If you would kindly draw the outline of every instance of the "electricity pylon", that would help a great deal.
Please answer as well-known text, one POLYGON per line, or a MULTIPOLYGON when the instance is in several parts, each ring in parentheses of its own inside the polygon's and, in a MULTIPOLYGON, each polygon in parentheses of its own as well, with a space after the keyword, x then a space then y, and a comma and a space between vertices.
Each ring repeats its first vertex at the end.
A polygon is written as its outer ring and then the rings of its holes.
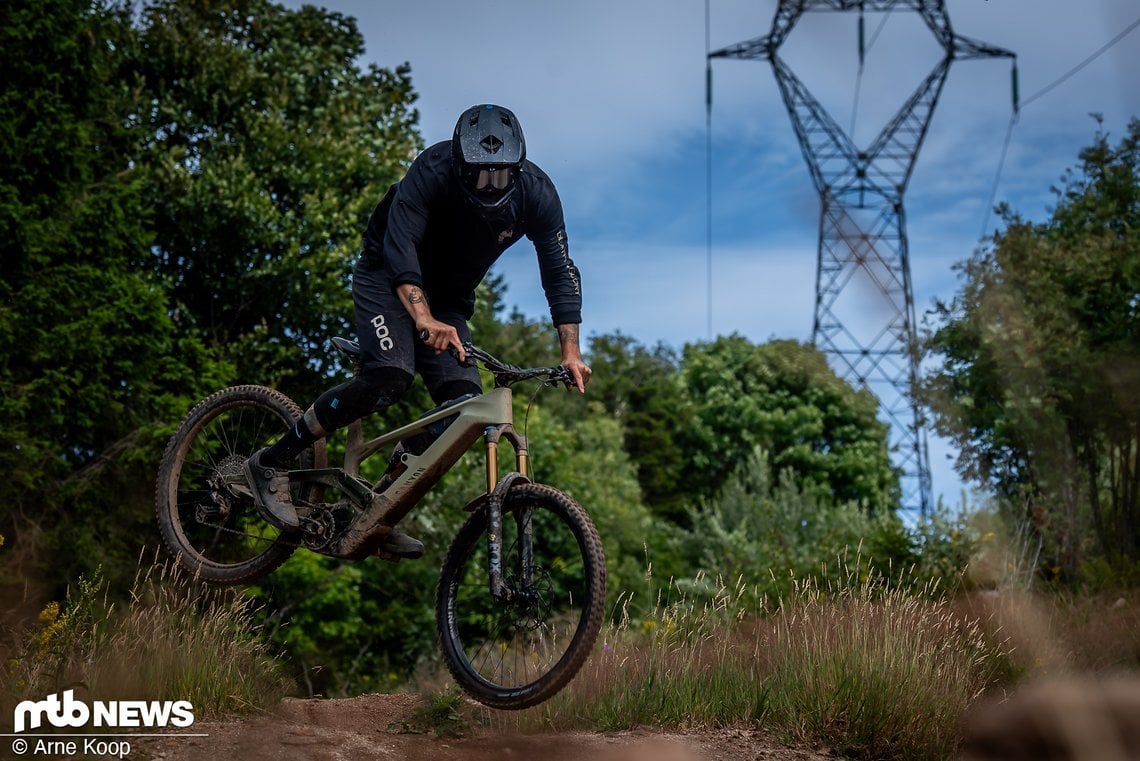
MULTIPOLYGON (((830 356, 840 376, 875 393, 890 431, 890 447, 901 474, 902 508, 926 514, 931 510, 931 481, 925 424, 911 392, 918 377, 917 335, 903 197, 920 148, 953 60, 1016 56, 1011 52, 954 34, 943 0, 779 0, 770 34, 709 53, 709 58, 762 59, 769 60, 821 202, 813 343, 830 356), (778 55, 780 48, 801 16, 808 11, 859 11, 859 62, 864 56, 863 11, 888 12, 906 8, 919 13, 945 54, 868 147, 860 150, 778 55)), ((1016 66, 1014 62, 1014 96, 1016 109, 1016 66)))

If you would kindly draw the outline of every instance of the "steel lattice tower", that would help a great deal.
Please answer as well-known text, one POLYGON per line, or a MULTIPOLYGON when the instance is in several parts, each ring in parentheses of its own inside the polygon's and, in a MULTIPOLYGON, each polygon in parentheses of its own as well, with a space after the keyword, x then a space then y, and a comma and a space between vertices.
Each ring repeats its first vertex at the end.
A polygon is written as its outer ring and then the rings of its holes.
POLYGON ((773 67, 778 86, 821 201, 813 342, 829 355, 841 376, 874 392, 891 431, 890 446, 901 472, 902 508, 926 514, 932 508, 930 470, 925 427, 922 416, 910 392, 918 376, 917 337, 903 197, 920 148, 953 60, 1015 56, 1012 52, 979 43, 954 33, 943 0, 780 0, 769 35, 709 53, 709 58, 767 59, 773 67), (902 9, 918 12, 945 54, 867 148, 859 149, 779 56, 779 49, 805 11, 859 11, 860 59, 863 54, 863 11, 889 12, 902 9))

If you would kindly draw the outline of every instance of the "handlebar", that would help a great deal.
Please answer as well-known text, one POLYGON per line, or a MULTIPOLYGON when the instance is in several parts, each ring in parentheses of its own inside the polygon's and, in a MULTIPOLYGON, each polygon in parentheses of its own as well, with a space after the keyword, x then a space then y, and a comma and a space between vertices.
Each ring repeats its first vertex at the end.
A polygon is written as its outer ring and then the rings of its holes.
POLYGON ((568 386, 574 386, 574 379, 563 366, 549 367, 523 368, 502 361, 470 343, 466 342, 462 345, 468 357, 468 365, 470 366, 472 358, 479 361, 494 377, 496 387, 507 387, 517 382, 534 379, 538 379, 545 385, 557 385, 562 382, 568 386))
MULTIPOLYGON (((474 359, 482 364, 494 377, 496 388, 507 387, 522 381, 536 379, 544 385, 554 386, 560 384, 565 384, 569 387, 575 386, 575 380, 563 366, 524 368, 503 361, 469 342, 463 342, 463 348, 468 360, 462 364, 467 367, 474 366, 474 359)), ((458 359, 458 352, 451 346, 447 351, 458 359)), ((427 340, 427 331, 421 331, 420 340, 427 340)))

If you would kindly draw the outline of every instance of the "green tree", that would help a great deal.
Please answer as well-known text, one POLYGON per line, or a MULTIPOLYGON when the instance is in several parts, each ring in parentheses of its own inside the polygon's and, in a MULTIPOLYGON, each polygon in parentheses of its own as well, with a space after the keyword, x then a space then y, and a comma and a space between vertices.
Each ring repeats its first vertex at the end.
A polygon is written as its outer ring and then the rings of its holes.
POLYGON ((275 385, 304 399, 323 390, 334 355, 327 350, 331 335, 354 332, 348 280, 369 213, 420 148, 409 68, 388 69, 357 65, 365 44, 353 18, 311 6, 293 12, 266 0, 160 0, 143 8, 135 44, 128 51, 123 76, 136 87, 135 126, 148 136, 138 160, 154 208, 150 267, 170 284, 172 300, 237 367, 237 377, 275 385))
POLYGON ((1090 530, 1101 555, 1136 560, 1140 546, 1140 408, 1135 394, 1140 378, 1140 121, 1134 120, 1116 147, 1099 131, 1093 144, 1080 152, 1080 167, 1063 175, 1055 209, 1047 222, 1033 223, 1002 206, 1004 229, 960 267, 965 282, 951 302, 936 305, 936 325, 925 340, 927 352, 941 359, 941 367, 926 377, 924 395, 938 431, 958 444, 958 471, 994 488, 1036 525, 1050 542, 1054 565, 1071 577, 1080 565, 1083 539, 1090 530))
POLYGON ((842 558, 849 558, 852 566, 863 540, 873 534, 876 521, 898 521, 892 512, 886 511, 875 517, 853 503, 836 503, 821 493, 805 493, 788 469, 780 478, 773 477, 767 454, 758 447, 729 477, 718 495, 693 516, 692 546, 697 552, 694 565, 723 580, 754 585, 771 598, 787 598, 791 592, 794 581, 821 577, 825 580, 841 579, 848 570, 838 566, 842 558))
POLYGON ((176 419, 191 399, 218 378, 218 369, 192 331, 178 331, 166 305, 162 282, 139 264, 152 239, 147 224, 148 198, 139 172, 131 165, 140 140, 127 121, 132 93, 116 74, 120 51, 129 36, 129 12, 84 0, 55 3, 7 2, 0 14, 0 55, 6 83, 0 95, 0 247, 0 413, 5 441, 0 447, 0 510, 17 536, 29 541, 42 530, 57 549, 51 563, 52 580, 64 579, 106 558, 109 570, 121 566, 130 575, 148 503, 153 473, 150 460, 166 430, 160 422, 176 419))
POLYGON ((621 425, 602 412, 600 404, 580 401, 578 416, 559 420, 537 408, 531 414, 532 431, 529 440, 535 453, 533 477, 540 482, 549 483, 567 492, 587 510, 598 529, 606 554, 610 602, 620 593, 641 588, 647 568, 647 558, 661 565, 673 566, 667 543, 669 532, 651 514, 642 502, 635 465, 623 447, 621 425))
POLYGON ((927 593, 953 592, 978 544, 977 531, 970 526, 964 514, 952 515, 940 509, 907 527, 896 511, 868 512, 859 502, 839 502, 817 490, 805 491, 788 468, 779 477, 772 474, 767 454, 758 448, 730 476, 717 496, 692 513, 692 528, 686 532, 685 546, 690 548, 690 576, 679 585, 685 592, 712 592, 719 583, 734 583, 752 590, 772 602, 793 597, 796 585, 812 578, 820 588, 834 592, 848 584, 860 585, 870 575, 882 578, 889 586, 903 585, 927 593), (703 570, 704 585, 690 577, 695 569, 703 570))
POLYGON ((897 475, 889 460, 886 425, 876 419, 877 402, 869 392, 855 390, 831 371, 823 355, 813 347, 790 340, 777 340, 758 346, 737 335, 685 347, 681 368, 681 381, 695 413, 689 483, 697 496, 709 497, 717 493, 722 483, 759 448, 765 450, 772 473, 790 470, 800 488, 808 493, 823 495, 835 502, 856 502, 871 510, 891 509, 898 505, 897 475))
POLYGON ((589 355, 594 374, 589 391, 591 398, 599 401, 610 416, 621 424, 625 449, 636 466, 638 479, 645 502, 656 514, 681 523, 694 498, 689 487, 693 473, 686 450, 695 424, 693 405, 681 385, 678 360, 672 350, 662 344, 651 351, 623 334, 595 336, 590 342, 589 355))
POLYGON ((95 564, 130 574, 140 538, 152 535, 154 465, 170 430, 196 399, 234 379, 274 384, 304 402, 326 386, 337 359, 326 349, 329 336, 350 330, 349 272, 368 213, 419 147, 409 72, 356 67, 364 45, 352 19, 310 7, 294 12, 268 2, 161 0, 137 9, 127 2, 68 0, 58 3, 7 2, 0 13, 5 86, 0 96, 0 161, 0 228, 4 267, 0 275, 0 409, 6 437, 0 455, 6 478, 0 487, 4 524, 47 532, 52 577, 60 582, 95 564))

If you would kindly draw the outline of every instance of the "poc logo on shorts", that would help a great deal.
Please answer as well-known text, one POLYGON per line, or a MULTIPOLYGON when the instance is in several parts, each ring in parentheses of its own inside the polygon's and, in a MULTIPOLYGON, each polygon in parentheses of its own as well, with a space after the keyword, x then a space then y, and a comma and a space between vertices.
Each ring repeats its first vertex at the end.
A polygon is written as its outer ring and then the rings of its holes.
POLYGON ((386 351, 391 350, 394 346, 394 342, 390 335, 390 330, 386 323, 385 315, 381 314, 376 316, 371 320, 371 324, 376 328, 375 335, 379 340, 380 348, 386 351))

